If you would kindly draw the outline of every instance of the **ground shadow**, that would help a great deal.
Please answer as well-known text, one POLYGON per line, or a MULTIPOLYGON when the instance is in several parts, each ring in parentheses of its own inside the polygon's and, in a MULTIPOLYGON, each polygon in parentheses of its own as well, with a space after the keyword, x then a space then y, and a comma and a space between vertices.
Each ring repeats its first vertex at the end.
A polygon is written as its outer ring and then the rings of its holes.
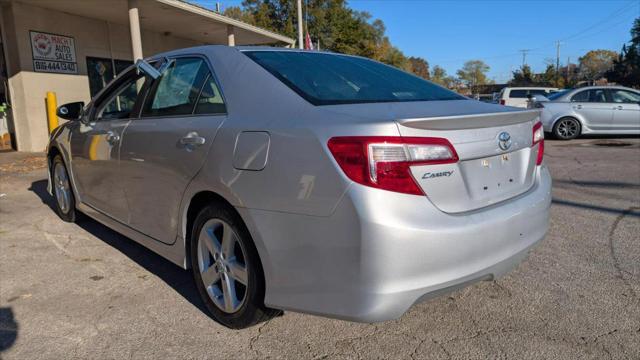
POLYGON ((0 307, 0 353, 1 353, 9 349, 14 344, 17 339, 18 335, 18 325, 15 319, 13 311, 10 307, 0 307))
MULTIPOLYGON (((179 267, 148 249, 132 240, 116 232, 96 221, 86 216, 80 216, 76 222, 78 226, 117 250, 135 262, 146 270, 154 274, 207 316, 211 318, 204 304, 200 298, 194 283, 189 272, 179 267)), ((47 191, 47 180, 41 180, 32 183, 29 190, 33 192, 48 206, 55 212, 55 205, 53 197, 47 191)))

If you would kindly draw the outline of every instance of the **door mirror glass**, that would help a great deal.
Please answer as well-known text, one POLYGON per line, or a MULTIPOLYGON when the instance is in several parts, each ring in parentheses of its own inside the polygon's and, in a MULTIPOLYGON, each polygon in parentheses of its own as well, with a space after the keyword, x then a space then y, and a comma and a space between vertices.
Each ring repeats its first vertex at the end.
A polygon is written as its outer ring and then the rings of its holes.
POLYGON ((62 105, 58 107, 56 112, 57 116, 66 120, 75 121, 80 120, 83 114, 83 110, 85 105, 84 102, 73 102, 62 105))

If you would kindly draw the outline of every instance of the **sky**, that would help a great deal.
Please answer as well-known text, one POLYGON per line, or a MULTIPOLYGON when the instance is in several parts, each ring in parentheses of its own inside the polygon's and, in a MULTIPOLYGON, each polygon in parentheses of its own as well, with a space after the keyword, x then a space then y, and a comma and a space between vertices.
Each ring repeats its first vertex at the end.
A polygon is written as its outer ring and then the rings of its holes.
MULTIPOLYGON (((526 63, 537 72, 543 71, 547 61, 556 61, 556 42, 560 41, 560 60, 563 65, 570 61, 574 63, 590 49, 607 49, 619 52, 623 44, 629 41, 633 19, 640 16, 640 0, 575 0, 553 1, 542 0, 522 1, 471 1, 395 0, 349 0, 348 4, 353 9, 366 12, 384 21, 387 36, 406 56, 417 56, 425 58, 431 66, 440 65, 452 76, 467 60, 480 59, 490 65, 489 78, 499 83, 509 81, 512 71, 522 66, 523 58, 522 50, 526 50, 526 63)), ((224 8, 239 5, 242 0, 218 0, 224 8)), ((215 4, 215 0, 197 0, 204 5, 215 4)))

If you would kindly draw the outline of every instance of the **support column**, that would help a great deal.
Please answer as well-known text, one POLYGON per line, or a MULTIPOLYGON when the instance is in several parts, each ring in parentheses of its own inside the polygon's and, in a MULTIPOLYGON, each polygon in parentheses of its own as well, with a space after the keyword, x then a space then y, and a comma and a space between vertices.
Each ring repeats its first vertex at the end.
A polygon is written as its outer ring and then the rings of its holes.
POLYGON ((130 31, 132 47, 133 58, 134 62, 139 59, 143 59, 141 36, 139 16, 138 5, 138 0, 128 0, 128 10, 130 31))
POLYGON ((235 27, 231 25, 227 25, 227 30, 228 46, 235 46, 235 27))

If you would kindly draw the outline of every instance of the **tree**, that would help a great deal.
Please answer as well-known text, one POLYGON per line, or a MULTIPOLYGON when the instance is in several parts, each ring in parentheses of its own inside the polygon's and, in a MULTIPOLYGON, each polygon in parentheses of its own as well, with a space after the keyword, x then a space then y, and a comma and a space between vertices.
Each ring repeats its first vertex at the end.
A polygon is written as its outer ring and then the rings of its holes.
POLYGON ((464 67, 456 72, 459 78, 469 89, 473 94, 477 85, 487 84, 489 81, 486 75, 490 68, 487 64, 480 60, 472 60, 465 62, 464 67))
MULTIPOLYGON (((530 86, 534 84, 533 74, 531 70, 530 66, 525 64, 526 65, 522 65, 520 69, 513 71, 512 75, 512 79, 509 83, 510 86, 530 86)), ((555 72, 554 75, 555 78, 555 72)))
POLYGON ((456 87, 456 80, 452 77, 447 75, 446 70, 438 65, 435 65, 433 68, 429 79, 433 82, 448 88, 452 89, 456 87))
POLYGON ((584 80, 593 81, 602 78, 605 74, 608 71, 613 67, 613 61, 619 56, 616 52, 608 50, 591 50, 583 56, 579 58, 579 77, 584 80))
POLYGON ((411 68, 411 72, 418 76, 428 80, 429 78, 430 80, 429 66, 428 62, 424 59, 419 57, 409 57, 408 60, 411 68))
MULTIPOLYGON (((306 30, 314 42, 320 41, 322 49, 340 53, 363 56, 392 65, 407 71, 413 71, 413 65, 401 51, 393 45, 385 34, 386 30, 383 22, 378 19, 373 19, 369 13, 354 10, 348 7, 345 0, 308 0, 306 7, 306 30)), ((240 7, 231 7, 225 10, 225 15, 293 38, 297 38, 297 27, 295 2, 288 0, 244 0, 240 7)), ((423 69, 417 66, 416 71, 420 71, 424 75, 423 69)))
POLYGON ((612 69, 606 73, 607 80, 631 87, 640 88, 640 18, 636 18, 633 26, 631 30, 631 43, 623 45, 620 55, 614 60, 612 69))

